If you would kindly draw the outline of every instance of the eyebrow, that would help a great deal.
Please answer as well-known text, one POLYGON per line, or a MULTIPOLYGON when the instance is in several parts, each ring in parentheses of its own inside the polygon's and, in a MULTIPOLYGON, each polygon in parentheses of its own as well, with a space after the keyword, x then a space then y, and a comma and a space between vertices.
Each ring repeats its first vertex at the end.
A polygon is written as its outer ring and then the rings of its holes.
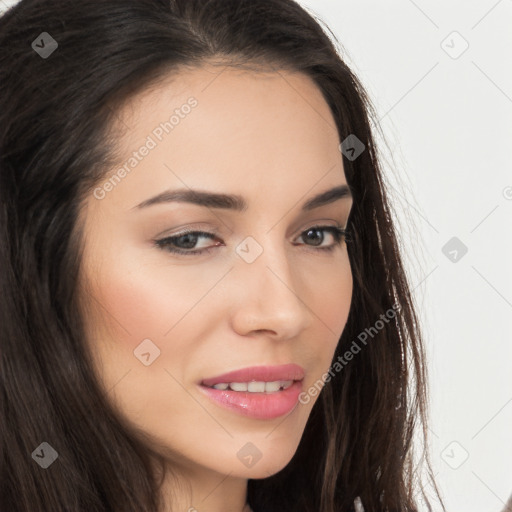
MULTIPOLYGON (((240 212, 246 211, 248 207, 247 203, 243 197, 239 195, 231 195, 191 189, 179 189, 166 191, 158 195, 144 201, 137 205, 136 208, 145 208, 157 204, 176 202, 183 202, 209 208, 225 209, 240 212)), ((341 199, 352 198, 352 194, 348 185, 344 184, 319 193, 302 204, 301 211, 306 212, 331 203, 341 199)))

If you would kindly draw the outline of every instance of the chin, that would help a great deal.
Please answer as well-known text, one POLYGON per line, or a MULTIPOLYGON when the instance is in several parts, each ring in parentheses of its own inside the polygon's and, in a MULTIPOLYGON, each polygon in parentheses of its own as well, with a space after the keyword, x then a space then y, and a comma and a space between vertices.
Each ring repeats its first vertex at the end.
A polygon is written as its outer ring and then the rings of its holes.
POLYGON ((273 463, 267 463, 266 465, 259 467, 256 471, 256 467, 254 467, 252 473, 247 477, 253 479, 262 479, 267 478, 274 475, 278 473, 287 466, 290 461, 292 457, 290 457, 285 460, 281 461, 276 461, 273 463))
POLYGON ((291 451, 290 452, 281 454, 272 453, 267 457, 263 456, 252 465, 252 467, 244 467, 244 465, 237 462, 236 466, 230 470, 241 478, 254 479, 262 479, 267 478, 279 472, 287 466, 291 460, 295 452, 291 451))

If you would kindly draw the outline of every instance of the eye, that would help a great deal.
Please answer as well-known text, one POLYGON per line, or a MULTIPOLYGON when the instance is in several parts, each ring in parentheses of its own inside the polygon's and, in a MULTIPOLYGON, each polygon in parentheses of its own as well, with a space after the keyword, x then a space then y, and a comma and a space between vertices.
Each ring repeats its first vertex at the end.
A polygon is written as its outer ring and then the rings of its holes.
MULTIPOLYGON (((201 249, 194 249, 199 238, 216 239, 218 234, 204 231, 185 231, 185 232, 158 240, 155 240, 155 245, 161 249, 168 251, 175 254, 188 255, 197 255, 210 252, 215 247, 221 245, 222 242, 212 246, 201 249)), ((313 226, 302 232, 299 238, 312 241, 312 249, 320 251, 333 251, 336 247, 340 246, 343 240, 348 241, 348 230, 335 226, 313 226), (330 233, 334 240, 333 244, 321 246, 325 238, 323 234, 317 235, 325 232, 330 233)))
POLYGON ((203 231, 186 231, 182 233, 155 241, 157 246, 172 253, 179 254, 192 255, 205 253, 209 253, 214 247, 208 247, 204 249, 195 250, 191 250, 197 243, 197 239, 202 238, 207 238, 212 239, 216 238, 216 234, 203 231))
POLYGON ((340 245, 347 234, 347 230, 340 228, 336 226, 314 226, 309 228, 301 234, 300 238, 308 239, 313 241, 313 245, 315 249, 319 250, 328 251, 333 251, 336 247, 340 245), (324 238, 323 233, 319 238, 317 233, 322 233, 326 232, 330 233, 335 242, 330 245, 320 247, 324 238))

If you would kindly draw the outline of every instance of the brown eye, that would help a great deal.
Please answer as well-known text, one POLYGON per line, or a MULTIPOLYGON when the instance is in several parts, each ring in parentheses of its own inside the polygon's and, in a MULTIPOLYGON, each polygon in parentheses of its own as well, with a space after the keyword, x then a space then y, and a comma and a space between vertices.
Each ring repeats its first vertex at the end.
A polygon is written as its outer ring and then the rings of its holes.
POLYGON ((316 246, 318 250, 324 250, 331 251, 341 244, 342 240, 346 236, 347 232, 346 230, 339 228, 335 226, 313 226, 302 233, 301 237, 305 239, 309 239, 313 241, 312 246, 316 246), (320 245, 324 239, 323 233, 320 237, 316 234, 324 232, 329 232, 334 237, 335 243, 327 246, 320 247, 320 245))

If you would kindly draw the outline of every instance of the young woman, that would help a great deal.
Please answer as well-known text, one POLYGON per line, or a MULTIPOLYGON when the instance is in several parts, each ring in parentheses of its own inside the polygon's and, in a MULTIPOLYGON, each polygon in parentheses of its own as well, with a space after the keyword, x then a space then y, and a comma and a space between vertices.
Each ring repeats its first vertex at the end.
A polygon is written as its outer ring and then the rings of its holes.
POLYGON ((411 441, 419 425, 420 452, 431 480, 426 447, 426 379, 423 348, 410 288, 405 276, 370 125, 373 109, 362 87, 317 21, 292 0, 23 0, 0 18, 0 225, 1 431, 0 510, 13 512, 128 511, 272 512, 413 511, 425 498, 411 441))

